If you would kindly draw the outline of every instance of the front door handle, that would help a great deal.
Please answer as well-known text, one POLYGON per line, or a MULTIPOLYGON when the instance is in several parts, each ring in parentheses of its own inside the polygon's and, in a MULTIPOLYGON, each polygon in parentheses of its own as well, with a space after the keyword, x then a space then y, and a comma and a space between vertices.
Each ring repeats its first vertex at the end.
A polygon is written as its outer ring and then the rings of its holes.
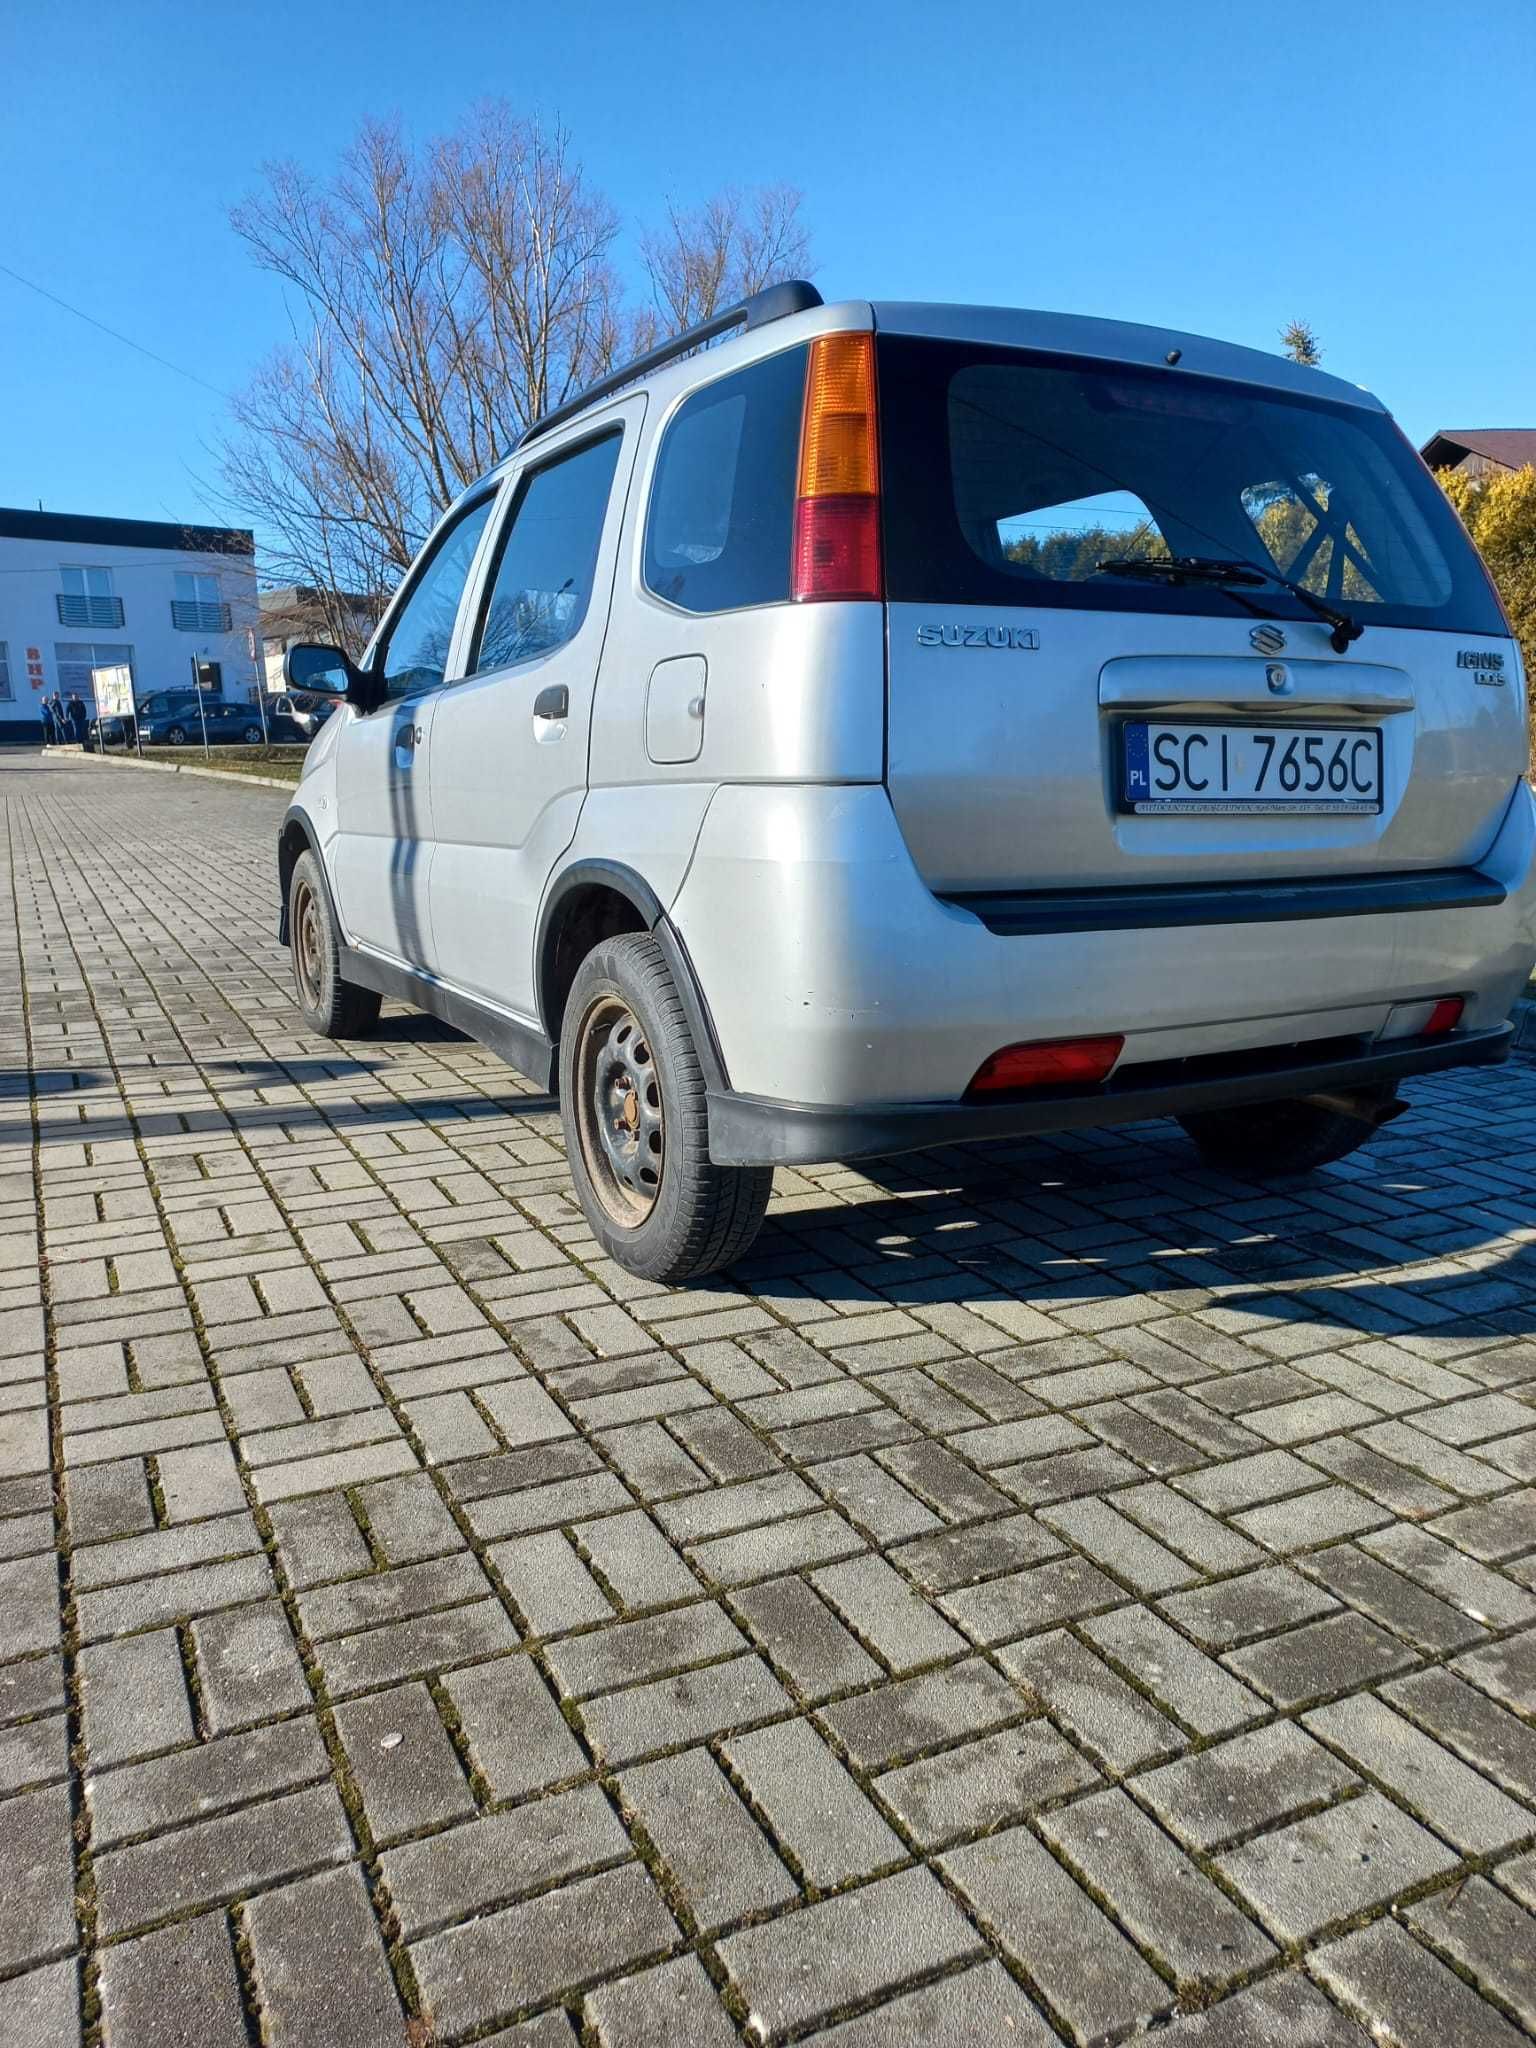
POLYGON ((423 740, 423 729, 418 725, 407 723, 397 727, 394 736, 394 743, 397 751, 413 754, 423 740))
POLYGON ((535 697, 533 709, 535 717, 548 720, 565 720, 569 713, 569 689, 562 684, 547 687, 535 697))

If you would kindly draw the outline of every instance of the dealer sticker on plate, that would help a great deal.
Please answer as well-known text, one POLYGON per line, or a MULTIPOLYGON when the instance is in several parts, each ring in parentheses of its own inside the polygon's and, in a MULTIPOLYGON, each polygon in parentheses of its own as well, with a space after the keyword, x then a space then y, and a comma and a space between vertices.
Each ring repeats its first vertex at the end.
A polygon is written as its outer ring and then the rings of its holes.
POLYGON ((1121 808, 1139 814, 1377 814, 1382 808, 1382 746, 1379 728, 1200 724, 1129 721, 1122 725, 1121 808))

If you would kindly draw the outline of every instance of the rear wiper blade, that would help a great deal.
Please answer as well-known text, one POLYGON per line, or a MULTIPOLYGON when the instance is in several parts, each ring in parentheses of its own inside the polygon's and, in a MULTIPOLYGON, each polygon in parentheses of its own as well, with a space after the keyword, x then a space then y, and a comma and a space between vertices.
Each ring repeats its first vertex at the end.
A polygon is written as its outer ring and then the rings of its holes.
POLYGON ((1261 587, 1269 583, 1286 589, 1316 615, 1334 628, 1329 640, 1335 651, 1342 653, 1364 633, 1364 624, 1279 571, 1236 559, 1169 555, 1165 557, 1111 558, 1098 562, 1095 572, 1175 582, 1207 582, 1220 587, 1261 587))

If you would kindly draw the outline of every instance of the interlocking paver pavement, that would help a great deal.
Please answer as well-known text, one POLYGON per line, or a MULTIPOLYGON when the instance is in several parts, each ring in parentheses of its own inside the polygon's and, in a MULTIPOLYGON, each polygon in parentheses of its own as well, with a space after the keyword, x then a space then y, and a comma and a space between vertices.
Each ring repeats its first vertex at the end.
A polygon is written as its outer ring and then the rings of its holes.
POLYGON ((1371 1149, 1310 1182, 1265 1190, 1203 1169, 1171 1125, 780 1176, 763 1239, 738 1272, 667 1293, 603 1261, 571 1196, 554 1108, 473 1043, 394 1008, 374 1039, 338 1047, 302 1033, 274 929, 276 793, 85 763, 3 762, 0 783, 0 2041, 12 2048, 532 2044, 1116 2042, 1149 2027, 1174 2048, 1515 2041, 1536 2009, 1536 1068, 1427 1080, 1371 1149))

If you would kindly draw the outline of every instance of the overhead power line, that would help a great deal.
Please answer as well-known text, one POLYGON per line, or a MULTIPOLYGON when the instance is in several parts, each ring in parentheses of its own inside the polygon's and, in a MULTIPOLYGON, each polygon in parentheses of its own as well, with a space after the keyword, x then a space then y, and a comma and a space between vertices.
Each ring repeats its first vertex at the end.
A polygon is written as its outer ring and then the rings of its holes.
POLYGON ((229 395, 202 377, 156 352, 18 272, 6 264, 0 262, 0 272, 89 325, 150 360, 221 398, 227 400, 229 395))

